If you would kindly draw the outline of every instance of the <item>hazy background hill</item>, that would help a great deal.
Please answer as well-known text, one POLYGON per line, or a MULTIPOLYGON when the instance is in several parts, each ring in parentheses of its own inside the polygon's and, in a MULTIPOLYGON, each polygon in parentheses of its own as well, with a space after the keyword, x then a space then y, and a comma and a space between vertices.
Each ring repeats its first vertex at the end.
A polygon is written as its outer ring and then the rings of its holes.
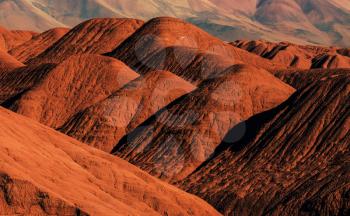
POLYGON ((43 31, 53 27, 62 26, 72 26, 84 20, 95 17, 131 17, 147 20, 153 17, 162 16, 172 16, 185 19, 201 27, 207 31, 225 40, 248 39, 264 39, 275 41, 287 40, 291 42, 320 44, 327 45, 350 46, 350 0, 248 0, 244 1, 236 0, 109 0, 0 0, 0 25, 13 29, 25 29, 39 31, 43 31))

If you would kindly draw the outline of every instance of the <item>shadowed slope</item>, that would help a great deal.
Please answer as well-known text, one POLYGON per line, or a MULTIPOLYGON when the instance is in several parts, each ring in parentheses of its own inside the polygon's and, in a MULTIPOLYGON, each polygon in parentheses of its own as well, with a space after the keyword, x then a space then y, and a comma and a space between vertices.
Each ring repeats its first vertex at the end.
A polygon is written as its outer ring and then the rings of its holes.
POLYGON ((211 206, 195 196, 188 194, 153 177, 122 160, 92 148, 71 138, 39 124, 31 120, 0 108, 0 210, 2 214, 17 214, 32 215, 36 213, 42 215, 85 215, 84 211, 91 215, 209 215, 219 215, 211 206))
POLYGON ((201 83, 198 89, 180 98, 164 108, 122 139, 116 147, 113 152, 154 175, 169 181, 179 180, 185 177, 210 156, 221 141, 228 130, 241 121, 255 114, 276 106, 285 100, 293 93, 293 89, 276 78, 267 71, 244 65, 235 65, 219 75, 201 83))
POLYGON ((171 72, 196 85, 197 85, 202 81, 210 77, 211 75, 220 73, 221 72, 233 65, 239 63, 237 60, 199 49, 180 46, 170 46, 156 53, 149 56, 144 59, 144 64, 140 64, 136 66, 141 74, 146 74, 151 71, 155 69, 160 70, 167 70, 171 72))
POLYGON ((29 61, 30 64, 45 63, 60 63, 72 55, 79 54, 102 54, 111 51, 140 27, 143 23, 143 21, 133 19, 113 18, 99 18, 97 19, 92 19, 84 22, 76 26, 63 37, 36 58, 29 61))
POLYGON ((334 51, 332 52, 326 53, 318 56, 313 59, 312 69, 313 68, 350 68, 350 57, 344 56, 339 54, 334 51))
POLYGON ((14 100, 27 90, 31 89, 34 85, 45 77, 47 73, 48 73, 57 65, 51 64, 45 64, 37 66, 25 66, 14 69, 9 72, 0 74, 0 104, 6 106, 7 102, 11 104, 14 100))
POLYGON ((10 71, 14 69, 20 67, 25 65, 23 64, 13 57, 4 51, 1 51, 0 49, 0 74, 4 72, 10 71))
POLYGON ((70 30, 66 28, 55 28, 34 36, 32 39, 10 50, 9 53, 17 59, 22 62, 25 62, 35 57, 44 51, 58 40, 70 30))
POLYGON ((341 75, 342 74, 346 74, 350 75, 350 69, 315 69, 307 70, 289 69, 291 70, 286 70, 278 71, 274 72, 274 75, 283 81, 287 83, 297 89, 300 89, 308 85, 311 85, 312 83, 322 79, 326 79, 328 77, 336 77, 341 75))
POLYGON ((296 93, 286 102, 277 108, 253 117, 242 124, 248 129, 243 139, 239 138, 239 127, 232 129, 227 135, 226 140, 219 146, 214 155, 192 174, 178 184, 184 189, 205 199, 226 215, 238 214, 243 215, 347 215, 350 210, 349 202, 350 184, 350 145, 350 79, 348 74, 335 77, 330 76, 304 88, 296 93))
MULTIPOLYGON (((137 74, 121 62, 112 58, 97 55, 87 54, 83 55, 72 56, 51 70, 38 82, 9 103, 5 106, 18 113, 27 116, 40 122, 48 126, 55 128, 62 126, 68 119, 78 112, 104 99, 130 81, 139 76, 137 74)), ((19 83, 18 85, 29 82, 27 79, 23 81, 17 79, 17 77, 12 77, 14 84, 19 83)), ((34 75, 29 75, 29 81, 33 78, 37 80, 34 75)), ((43 71, 37 71, 40 75, 43 71)), ((6 83, 3 85, 6 87, 6 83)))
POLYGON ((159 110, 177 98, 193 90, 194 86, 171 73, 166 71, 153 71, 129 83, 106 99, 79 113, 70 119, 60 130, 68 135, 107 152, 111 151, 115 145, 119 142, 121 138, 159 110))
MULTIPOLYGON (((113 51, 109 55, 121 60, 134 69, 137 70, 147 65, 156 66, 148 62, 149 57, 163 50, 163 54, 159 57, 165 61, 168 58, 173 58, 174 52, 168 57, 165 48, 171 46, 177 46, 198 49, 203 52, 213 53, 232 60, 238 63, 242 62, 266 69, 272 69, 280 66, 258 56, 250 54, 249 52, 233 47, 214 37, 193 25, 178 19, 168 17, 154 18, 145 24, 113 51)), ((161 68, 150 68, 149 70, 159 69, 161 68)), ((182 58, 179 55, 174 57, 182 58)))

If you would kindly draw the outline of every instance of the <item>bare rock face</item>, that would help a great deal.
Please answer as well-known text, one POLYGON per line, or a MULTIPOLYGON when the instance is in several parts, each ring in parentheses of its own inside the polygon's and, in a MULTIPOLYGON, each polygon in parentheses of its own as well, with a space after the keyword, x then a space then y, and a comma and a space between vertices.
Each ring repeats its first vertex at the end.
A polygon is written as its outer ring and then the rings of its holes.
POLYGON ((73 55, 78 54, 103 54, 111 51, 138 29, 144 22, 140 20, 117 18, 98 18, 86 21, 76 26, 50 47, 43 52, 36 58, 29 61, 28 64, 55 63, 59 63, 73 55))
POLYGON ((171 52, 167 52, 166 48, 171 47, 186 47, 195 49, 199 49, 203 53, 213 53, 240 63, 242 62, 269 70, 275 68, 282 67, 256 55, 253 55, 248 52, 241 49, 238 49, 212 36, 191 24, 185 22, 179 19, 167 17, 162 17, 160 18, 154 18, 145 24, 119 46, 108 55, 116 58, 124 62, 137 71, 141 68, 148 67, 148 70, 160 69, 167 70, 167 68, 153 68, 154 64, 149 61, 149 57, 158 53, 158 61, 166 62, 168 58, 173 58, 169 61, 175 61, 174 57, 178 59, 181 65, 181 53, 171 52))
POLYGON ((31 59, 36 57, 52 45, 68 32, 70 30, 67 28, 54 28, 37 35, 36 35, 30 40, 10 50, 9 53, 17 59, 22 62, 26 62, 31 59))
POLYGON ((274 71, 274 75, 283 81, 297 89, 300 89, 308 85, 311 85, 312 83, 322 79, 327 79, 327 77, 335 77, 339 76, 343 74, 350 74, 350 69, 314 69, 308 70, 292 69, 288 70, 274 71))
POLYGON ((201 199, 186 193, 155 178, 122 160, 88 146, 36 122, 0 108, 0 212, 8 214, 51 215, 185 215, 211 216, 220 215, 217 211, 201 199))
POLYGON ((186 81, 167 71, 153 71, 129 83, 115 92, 105 100, 101 101, 74 116, 60 129, 62 132, 83 142, 110 153, 114 146, 119 142, 122 137, 134 129, 143 122, 162 108, 183 95, 195 89, 195 87, 186 81))
POLYGON ((178 183, 182 188, 205 199, 225 215, 237 214, 242 215, 348 215, 350 211, 350 156, 349 152, 350 138, 350 76, 346 74, 335 77, 331 75, 303 88, 296 93, 287 101, 275 109, 256 115, 230 131, 223 142, 216 150, 214 155, 183 181, 178 183), (244 137, 236 139, 242 126, 247 129, 244 137))
POLYGON ((35 35, 37 34, 37 33, 29 31, 25 31, 17 30, 11 31, 1 27, 0 25, 0 51, 4 51, 6 52, 19 45, 29 40, 35 35))
MULTIPOLYGON (((98 55, 86 54, 82 55, 72 56, 49 71, 37 70, 38 76, 32 74, 28 75, 24 75, 25 81, 21 76, 20 83, 29 83, 34 85, 27 89, 15 98, 6 104, 6 107, 18 113, 36 120, 50 127, 57 128, 63 125, 70 117, 92 105, 104 99, 133 79, 137 78, 138 74, 133 71, 121 62, 112 58, 98 55), (38 82, 37 80, 43 72, 46 74, 38 82)), ((14 85, 19 77, 12 77, 14 85)), ((4 83, 5 88, 8 83, 4 83)))
POLYGON ((3 51, 0 50, 0 74, 4 73, 5 72, 10 71, 14 69, 20 67, 25 65, 23 64, 19 61, 7 53, 3 51))
POLYGON ((306 45, 298 45, 287 42, 275 43, 265 41, 261 40, 249 41, 243 40, 239 40, 232 43, 231 44, 235 46, 268 59, 278 64, 281 64, 293 68, 305 69, 316 68, 350 68, 350 57, 346 55, 348 53, 346 49, 338 49, 334 47, 321 47, 306 45))
POLYGON ((147 171, 153 175, 171 182, 182 179, 192 172, 212 154, 214 150, 224 137, 227 131, 235 125, 255 114, 276 106, 285 100, 293 93, 294 89, 285 84, 263 69, 257 69, 251 66, 241 65, 236 65, 217 75, 201 83, 196 90, 180 98, 164 108, 122 139, 114 149, 114 153, 147 171))

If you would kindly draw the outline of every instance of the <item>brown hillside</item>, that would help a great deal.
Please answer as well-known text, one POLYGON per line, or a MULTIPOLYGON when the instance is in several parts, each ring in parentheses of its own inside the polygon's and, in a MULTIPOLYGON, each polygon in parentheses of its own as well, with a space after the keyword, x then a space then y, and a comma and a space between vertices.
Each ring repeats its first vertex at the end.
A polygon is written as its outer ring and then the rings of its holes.
POLYGON ((288 67, 303 69, 318 68, 350 68, 350 58, 347 54, 347 49, 338 49, 334 47, 321 47, 306 45, 298 45, 287 42, 275 43, 259 40, 249 41, 243 40, 239 40, 230 44, 240 48, 263 57, 269 59, 275 63, 284 65, 288 67))
POLYGON ((320 55, 314 58, 313 61, 312 68, 350 68, 350 57, 345 56, 332 52, 333 53, 328 53, 320 55))
POLYGON ((118 158, 97 150, 26 118, 0 108, 0 211, 2 215, 152 215, 205 215, 210 216, 219 214, 204 201, 152 177, 128 163, 118 158))
POLYGON ((50 30, 49 30, 37 35, 36 35, 30 40, 10 50, 9 53, 17 59, 22 62, 25 62, 35 57, 44 51, 52 45, 57 41, 70 30, 66 28, 55 28, 50 30))
POLYGON ((171 72, 196 85, 203 81, 207 79, 212 75, 218 74, 231 66, 241 62, 234 59, 225 57, 217 54, 208 52, 200 49, 186 47, 180 46, 170 46, 158 52, 147 57, 142 65, 138 70, 142 74, 146 74, 151 71, 155 69, 160 70, 167 70, 171 72))
POLYGON ((37 34, 37 33, 29 31, 23 31, 17 30, 11 31, 1 27, 0 25, 0 51, 8 51, 17 46, 31 39, 33 36, 37 34))
POLYGON ((336 77, 342 74, 350 74, 350 69, 315 69, 307 70, 291 69, 289 70, 283 70, 274 72, 274 75, 283 81, 297 89, 300 89, 315 82, 328 77, 336 77))
POLYGON ((112 152, 116 154, 156 176, 169 181, 181 180, 193 171, 211 155, 226 133, 231 127, 255 114, 276 106, 285 100, 293 93, 294 89, 285 84, 263 69, 257 69, 251 66, 241 65, 235 65, 217 76, 200 84, 198 89, 184 96, 170 104, 122 139, 112 152))
POLYGON ((10 71, 14 69, 20 67, 25 65, 23 64, 13 57, 6 52, 0 50, 0 74, 7 71, 10 71))
MULTIPOLYGON (((121 62, 112 58, 98 55, 86 54, 82 55, 72 56, 51 70, 38 82, 33 86, 8 102, 5 106, 18 113, 36 120, 50 127, 57 128, 61 126, 71 117, 78 112, 106 98, 118 89, 122 87, 130 81, 138 77, 137 74, 121 62)), ((17 80, 17 77, 12 77, 15 83, 18 81, 18 85, 29 82, 31 82, 27 80, 17 80)), ((29 80, 37 76, 30 75, 29 80)), ((40 74, 43 72, 39 70, 36 72, 40 74)), ((3 84, 6 88, 7 83, 3 84)))
POLYGON ((33 60, 29 61, 30 64, 47 63, 60 63, 72 55, 79 54, 103 54, 111 51, 140 27, 143 23, 143 21, 134 19, 112 18, 96 18, 84 22, 76 26, 63 37, 33 60))
POLYGON ((350 79, 348 74, 336 77, 330 76, 304 88, 296 93, 286 102, 277 108, 253 117, 228 133, 225 140, 216 150, 215 155, 182 182, 178 182, 182 188, 205 199, 225 215, 237 214, 242 215, 348 215, 350 208, 349 204, 350 182, 350 145, 350 79), (241 140, 238 136, 241 126, 246 128, 245 135, 241 140))
MULTIPOLYGON (((253 55, 244 50, 235 48, 212 36, 195 26, 179 19, 167 17, 161 17, 159 18, 154 18, 145 24, 113 51, 109 55, 121 60, 131 67, 137 70, 148 64, 148 58, 152 55, 161 51, 168 47, 173 46, 187 47, 192 48, 199 49, 203 52, 214 53, 233 60, 238 63, 242 62, 269 70, 270 69, 282 67, 256 55, 253 55)), ((161 68, 149 68, 149 70, 159 69, 161 68)), ((167 59, 166 53, 162 58, 167 59)))
POLYGON ((45 64, 37 66, 24 66, 8 71, 10 72, 0 74, 0 104, 3 105, 12 103, 16 98, 20 97, 21 94, 30 89, 38 82, 44 78, 56 65, 54 64, 45 64))
POLYGON ((110 153, 114 146, 119 142, 121 138, 169 103, 181 96, 193 90, 194 86, 171 73, 166 71, 153 71, 129 83, 106 99, 79 113, 70 119, 60 130, 68 135, 110 153))

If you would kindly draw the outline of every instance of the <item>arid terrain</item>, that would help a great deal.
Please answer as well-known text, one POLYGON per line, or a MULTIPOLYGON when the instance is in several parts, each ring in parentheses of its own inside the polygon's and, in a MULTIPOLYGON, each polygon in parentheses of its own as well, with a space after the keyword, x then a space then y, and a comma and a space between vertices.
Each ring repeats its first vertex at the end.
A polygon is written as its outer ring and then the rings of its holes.
POLYGON ((261 39, 272 41, 287 41, 296 43, 326 45, 350 46, 350 31, 349 27, 350 17, 350 2, 346 0, 175 0, 58 0, 0 0, 0 25, 13 29, 22 29, 42 32, 55 27, 72 27, 87 19, 102 17, 126 17, 146 20, 161 16, 171 16, 186 20, 204 29, 214 35, 226 41, 233 41, 239 39, 248 39, 252 40, 261 39))
MULTIPOLYGON (((345 36, 337 36, 337 42, 333 37, 349 18, 350 5, 341 0, 313 1, 302 0, 284 1, 247 1, 239 7, 235 6, 236 0, 173 1, 161 10, 162 0, 134 1, 145 8, 133 10, 132 4, 122 0, 64 1, 24 0, 0 1, 0 23, 12 23, 19 29, 0 28, 0 215, 96 215, 100 216, 127 215, 199 216, 232 215, 282 215, 339 216, 350 215, 350 49, 342 45, 349 44, 345 36), (225 25, 232 26, 234 18, 248 29, 259 24, 245 18, 254 16, 256 22, 265 24, 258 30, 291 41, 278 42, 268 37, 257 38, 243 37, 239 40, 224 41, 193 24, 200 17, 187 17, 194 9, 198 14, 213 13, 213 9, 226 11, 212 19, 218 24, 226 17, 225 25), (332 31, 318 29, 318 16, 327 21, 332 31), (182 12, 186 19, 167 17, 146 18, 154 14, 159 16, 167 12, 175 16, 182 12), (284 37, 296 24, 304 36, 294 34, 284 37), (108 15, 113 18, 97 18, 86 20, 90 13, 108 15), (283 10, 291 22, 286 21, 273 12, 283 10), (317 43, 308 41, 310 35, 319 35, 317 43), (74 16, 64 15, 69 8, 74 8, 74 16), (15 24, 24 17, 28 22, 19 26, 15 24), (137 18, 114 18, 120 16, 129 17, 138 12, 137 18), (274 26, 281 28, 279 32, 268 31, 274 26)), ((341 32, 345 35, 350 33, 348 28, 341 32)))

